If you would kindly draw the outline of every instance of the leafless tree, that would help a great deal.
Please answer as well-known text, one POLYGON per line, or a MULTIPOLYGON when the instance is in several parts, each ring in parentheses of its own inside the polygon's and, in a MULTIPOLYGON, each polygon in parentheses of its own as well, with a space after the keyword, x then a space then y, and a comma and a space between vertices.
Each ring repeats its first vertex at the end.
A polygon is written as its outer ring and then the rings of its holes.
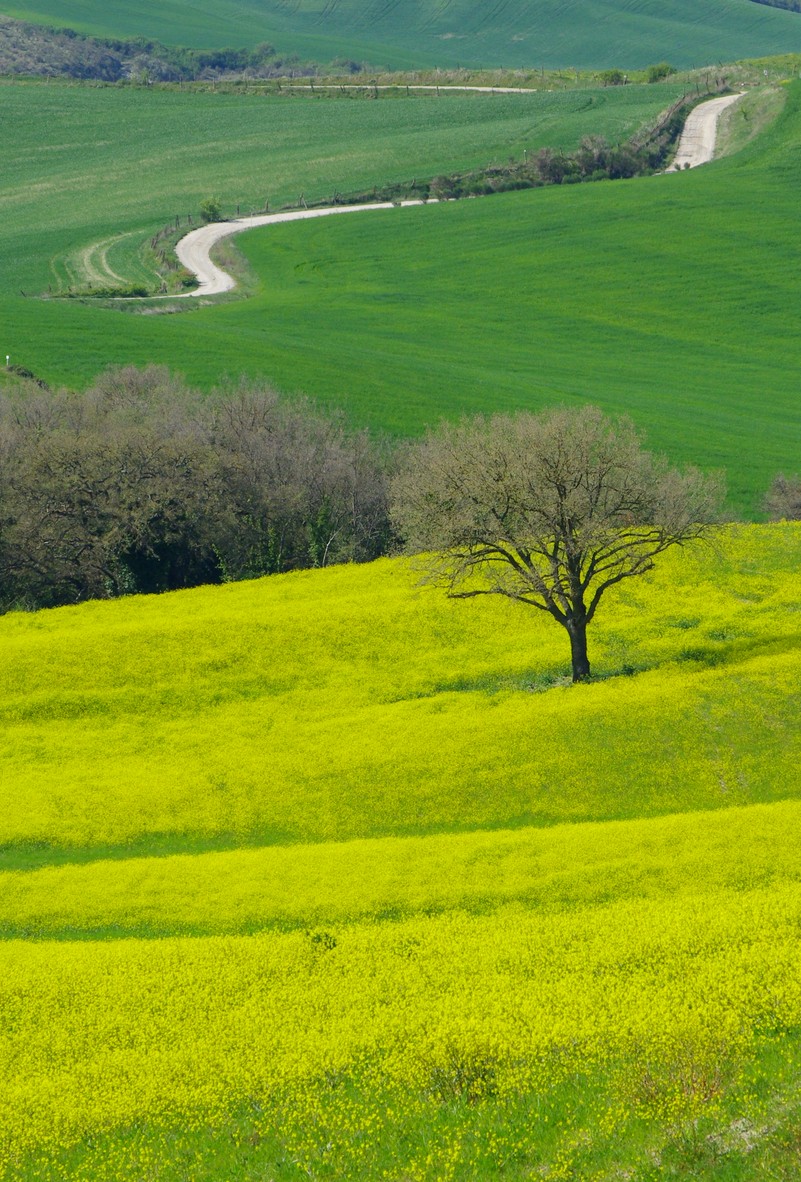
POLYGON ((86 393, 42 391, 36 386, 0 398, 0 610, 13 604, 38 607, 140 591, 151 592, 346 561, 366 561, 386 551, 389 532, 385 462, 368 434, 350 429, 340 415, 326 413, 305 400, 282 400, 272 391, 244 385, 207 395, 191 390, 164 367, 120 367, 104 373, 86 393))
POLYGON ((443 585, 451 597, 464 598, 487 594, 500 595, 547 612, 569 633, 574 682, 590 677, 586 632, 608 588, 651 570, 659 553, 702 536, 717 516, 722 494, 721 480, 691 469, 683 473, 643 449, 639 433, 627 419, 614 423, 594 408, 465 420, 456 425, 444 424, 410 447, 392 484, 391 501, 394 524, 411 552, 433 553, 426 561, 429 579, 443 585))
POLYGON ((274 392, 244 385, 234 394, 223 392, 215 401, 210 438, 222 465, 228 507, 236 518, 236 528, 230 531, 225 550, 226 565, 232 570, 257 574, 278 572, 304 566, 325 566, 336 562, 368 560, 385 551, 388 538, 388 513, 386 481, 380 455, 366 432, 349 430, 339 415, 322 412, 305 400, 282 401, 274 392))
POLYGON ((765 498, 765 507, 772 521, 788 520, 793 521, 801 520, 801 477, 796 475, 787 478, 784 474, 780 474, 775 477, 765 498))

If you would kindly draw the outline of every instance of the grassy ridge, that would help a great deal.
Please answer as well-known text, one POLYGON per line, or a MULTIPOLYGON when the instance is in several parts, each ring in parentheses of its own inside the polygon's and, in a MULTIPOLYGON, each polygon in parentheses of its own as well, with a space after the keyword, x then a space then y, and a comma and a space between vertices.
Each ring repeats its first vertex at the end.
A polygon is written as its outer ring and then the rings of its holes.
POLYGON ((417 589, 405 564, 386 562, 2 619, 5 807, 0 895, 0 1177, 13 1181, 316 1178, 459 1180, 544 1176, 609 1182, 624 1170, 631 1179, 792 1177, 801 1057, 801 998, 797 972, 801 908, 797 622, 801 526, 730 528, 715 548, 675 555, 611 600, 595 626, 596 664, 606 677, 587 687, 553 685, 566 658, 560 630, 537 614, 490 602, 449 603, 434 589, 417 589), (520 825, 524 801, 548 800, 547 810, 520 825), (289 819, 295 844, 275 840, 289 819))
POLYGON ((9 16, 73 27, 97 35, 154 37, 167 43, 208 47, 252 45, 265 40, 308 58, 324 61, 342 55, 396 68, 407 66, 472 64, 489 66, 532 65, 641 66, 666 57, 681 67, 801 49, 801 23, 790 13, 739 0, 673 0, 669 3, 636 4, 628 0, 585 0, 579 10, 556 0, 537 5, 521 0, 491 7, 474 0, 459 0, 445 5, 426 0, 368 5, 364 0, 303 0, 288 6, 276 0, 201 0, 190 5, 183 0, 138 4, 135 11, 122 0, 110 0, 101 7, 87 0, 77 5, 58 0, 24 0, 7 10, 9 16))

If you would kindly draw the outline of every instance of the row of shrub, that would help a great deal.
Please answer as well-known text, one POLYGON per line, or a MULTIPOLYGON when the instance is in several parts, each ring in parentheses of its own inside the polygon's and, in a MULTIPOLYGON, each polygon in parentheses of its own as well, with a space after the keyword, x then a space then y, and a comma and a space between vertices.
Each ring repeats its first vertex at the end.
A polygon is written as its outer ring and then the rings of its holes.
MULTIPOLYGON (((660 82, 677 73, 676 68, 669 63, 664 61, 648 66, 645 71, 645 81, 649 84, 660 82)), ((597 76, 599 81, 605 86, 628 85, 629 79, 628 75, 618 68, 611 68, 600 72, 597 76)))
MULTIPOLYGON (((369 561, 391 551, 396 543, 390 525, 388 484, 398 448, 349 426, 341 414, 325 410, 304 399, 285 400, 268 388, 243 383, 202 395, 162 367, 110 369, 86 393, 53 392, 26 370, 15 367, 19 384, 0 395, 0 610, 47 607, 140 592, 157 592, 338 563, 369 561)), ((772 519, 801 519, 801 478, 780 475, 774 480, 764 506, 772 519)))
POLYGON ((388 550, 389 534, 384 454, 366 432, 350 430, 340 416, 316 408, 306 401, 283 402, 271 390, 243 385, 201 396, 162 368, 110 370, 85 393, 52 393, 33 384, 0 397, 0 608, 49 606, 136 592, 153 592, 332 563, 370 560, 388 550))
MULTIPOLYGON (((280 55, 271 44, 263 43, 252 49, 197 50, 164 45, 152 39, 139 38, 124 40, 86 36, 69 29, 54 29, 0 17, 0 74, 61 77, 115 83, 129 80, 137 82, 175 82, 232 78, 279 78, 289 76, 312 76, 320 71, 316 63, 304 63, 295 55, 280 55)), ((349 72, 360 69, 359 63, 348 63, 349 72)))
POLYGON ((411 181, 334 197, 335 203, 348 204, 373 200, 394 201, 409 199, 454 199, 556 184, 568 184, 611 179, 626 179, 639 175, 649 175, 664 168, 680 135, 694 100, 677 104, 646 134, 618 144, 611 144, 601 136, 585 137, 576 151, 570 153, 544 147, 521 162, 512 160, 505 164, 491 164, 484 168, 438 176, 429 181, 411 181))

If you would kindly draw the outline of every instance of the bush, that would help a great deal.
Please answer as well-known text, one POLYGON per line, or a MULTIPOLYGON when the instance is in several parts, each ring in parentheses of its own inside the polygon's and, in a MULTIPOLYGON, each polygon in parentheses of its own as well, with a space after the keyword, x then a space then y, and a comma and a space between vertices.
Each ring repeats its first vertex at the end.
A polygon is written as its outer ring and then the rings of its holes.
POLYGON ((200 203, 200 215, 204 223, 208 223, 217 222, 222 220, 222 205, 220 199, 215 197, 208 197, 200 203))
POLYGON ((666 62, 661 62, 648 67, 646 71, 646 80, 649 84, 658 82, 676 73, 676 68, 666 62))
POLYGON ((783 474, 778 474, 772 483, 765 500, 765 506, 771 521, 791 520, 801 520, 801 478, 797 475, 788 477, 783 474))
POLYGON ((390 540, 383 459, 366 433, 350 431, 341 418, 319 411, 307 402, 283 402, 270 390, 244 386, 202 398, 162 368, 108 370, 86 394, 29 392, 0 398, 0 609, 17 604, 40 607, 137 592, 155 592, 340 562, 371 560, 386 551, 390 540))

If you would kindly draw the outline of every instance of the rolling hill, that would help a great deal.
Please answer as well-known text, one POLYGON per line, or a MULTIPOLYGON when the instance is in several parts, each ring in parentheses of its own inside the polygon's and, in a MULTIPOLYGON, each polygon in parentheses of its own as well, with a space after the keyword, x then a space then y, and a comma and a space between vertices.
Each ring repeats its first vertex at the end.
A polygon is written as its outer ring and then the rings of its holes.
POLYGON ((429 208, 253 232, 237 241, 262 285, 252 300, 202 314, 220 344, 229 332, 247 330, 249 347, 273 354, 264 367, 280 385, 343 401, 358 415, 398 431, 418 430, 439 415, 587 400, 632 416, 647 429, 652 443, 675 457, 727 469, 734 502, 742 511, 754 513, 773 474, 799 468, 801 437, 796 411, 797 317, 794 216, 801 123, 801 85, 789 86, 786 109, 772 128, 738 155, 687 173, 619 182, 555 187, 429 208))
POLYGON ((251 46, 261 41, 273 42, 280 50, 324 62, 342 56, 393 68, 464 65, 492 67, 536 66, 639 67, 667 58, 680 68, 801 49, 801 16, 744 0, 645 0, 583 0, 566 4, 565 0, 507 0, 493 5, 476 0, 390 0, 386 4, 365 0, 219 0, 148 2, 132 6, 123 0, 65 2, 61 0, 30 0, 3 9, 7 15, 106 36, 151 37, 167 43, 198 47, 251 46))
POLYGON ((724 1144, 728 1179, 793 1176, 801 1022, 797 968, 801 925, 798 614, 800 527, 729 528, 714 546, 677 554, 609 600, 593 628, 599 680, 572 689, 562 682, 567 647, 552 621, 507 603, 447 601, 398 560, 269 578, 249 583, 4 617, 2 773, 7 802, 0 818, 0 1176, 8 1181, 356 1178, 480 1179, 543 1176, 584 1179, 714 1177, 724 1144))
MULTIPOLYGON (((3 222, 5 351, 45 380, 87 384, 107 363, 166 363, 203 387, 242 372, 347 408, 355 420, 400 434, 418 431, 441 415, 587 400, 632 416, 647 430, 651 444, 678 459, 727 469, 733 503, 741 513, 758 514, 764 491, 777 470, 797 471, 801 440, 795 407, 799 364, 794 224, 801 138, 801 85, 792 83, 780 118, 739 154, 691 172, 619 182, 555 187, 442 205, 274 227, 239 237, 249 298, 157 316, 177 303, 121 311, 68 301, 20 297, 65 282, 65 271, 99 258, 120 275, 136 278, 153 211, 163 216, 226 178, 228 201, 292 196, 298 187, 314 196, 359 180, 362 184, 522 152, 529 143, 573 144, 590 128, 607 135, 641 120, 676 92, 649 87, 539 95, 380 101, 274 99, 16 85, 6 91, 18 141, 31 147, 16 158, 1 199, 11 214, 3 222), (68 102, 73 136, 51 146, 51 113, 68 102), (172 138, 171 121, 183 123, 182 141, 172 138), (64 217, 51 219, 60 201, 64 217)), ((747 106, 736 117, 746 127, 755 110, 747 106)))
MULTIPOLYGON (((118 310, 37 296, 94 274, 148 279, 147 238, 173 216, 218 189, 231 212, 295 198, 304 189, 309 197, 516 156, 544 144, 570 149, 586 132, 624 137, 681 92, 669 85, 522 95, 370 100, 248 96, 15 84, 3 92, 8 127, 20 146, 0 190, 4 352, 48 382, 87 384, 108 364, 160 362, 180 370, 202 388, 240 372, 346 407, 354 419, 397 434, 415 432, 441 415, 581 400, 631 415, 647 430, 652 444, 677 459, 728 470, 733 505, 744 514, 758 513, 764 491, 777 470, 797 471, 801 440, 795 409, 798 366, 793 226, 801 130, 801 86, 789 84, 781 117, 739 154, 688 173, 629 181, 556 187, 434 206, 275 227, 239 237, 247 297, 209 307, 167 304, 118 310)), ((758 117, 752 104, 735 117, 745 126, 758 117)))

